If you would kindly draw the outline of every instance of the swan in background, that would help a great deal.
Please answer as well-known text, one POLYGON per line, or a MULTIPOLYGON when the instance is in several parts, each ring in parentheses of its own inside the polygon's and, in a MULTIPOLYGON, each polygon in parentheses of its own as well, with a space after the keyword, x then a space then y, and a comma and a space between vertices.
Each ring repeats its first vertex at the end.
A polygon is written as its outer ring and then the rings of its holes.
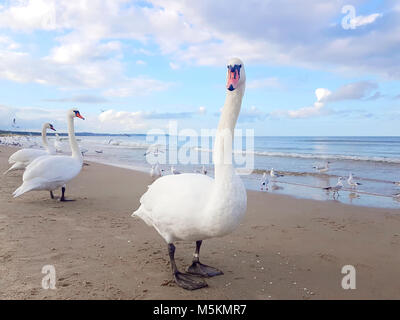
POLYGON ((207 171, 208 172, 204 165, 202 167, 201 173, 205 175, 207 175, 207 171))
POLYGON ((45 150, 26 148, 28 149, 22 149, 16 152, 10 156, 8 162, 13 165, 3 174, 6 174, 11 171, 24 169, 35 159, 42 156, 47 155, 52 155, 56 151, 49 147, 47 137, 47 129, 52 129, 50 130, 56 131, 51 123, 44 123, 42 129, 42 142, 45 150))
POLYGON ((53 191, 58 188, 62 187, 62 195, 59 201, 65 201, 65 185, 80 173, 83 162, 82 155, 80 151, 76 140, 74 128, 74 118, 77 117, 84 120, 79 111, 71 108, 67 113, 68 129, 69 141, 72 153, 71 156, 58 155, 50 156, 43 156, 36 159, 29 165, 27 167, 23 176, 23 183, 13 194, 14 198, 19 196, 27 192, 35 190, 48 190, 52 199, 54 198, 53 191))
POLYGON ((347 182, 350 187, 356 189, 354 188, 358 188, 356 187, 362 184, 354 181, 352 173, 350 173, 348 178, 347 181, 347 182))
POLYGON ((140 199, 141 206, 131 215, 140 217, 150 226, 154 227, 167 243, 173 276, 177 284, 184 289, 193 290, 207 286, 206 282, 197 276, 209 277, 223 274, 220 270, 200 263, 199 256, 202 241, 209 238, 219 237, 229 234, 238 226, 246 211, 247 203, 246 191, 240 177, 236 175, 232 162, 232 146, 235 127, 240 110, 245 87, 245 73, 242 61, 236 58, 229 61, 227 68, 227 89, 226 98, 217 130, 214 148, 215 180, 203 174, 190 173, 163 176, 150 185, 148 190, 140 199), (181 273, 178 269, 175 262, 175 247, 173 243, 178 240, 191 241, 196 241, 196 248, 192 264, 188 269, 189 274, 181 273))

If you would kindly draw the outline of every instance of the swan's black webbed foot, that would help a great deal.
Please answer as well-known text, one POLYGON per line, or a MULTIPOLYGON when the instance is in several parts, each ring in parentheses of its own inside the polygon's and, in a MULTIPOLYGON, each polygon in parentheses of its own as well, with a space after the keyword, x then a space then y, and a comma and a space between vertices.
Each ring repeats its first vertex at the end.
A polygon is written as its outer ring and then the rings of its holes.
POLYGON ((195 290, 203 288, 208 286, 208 285, 205 281, 198 277, 191 275, 182 273, 178 271, 177 270, 174 274, 174 278, 176 283, 181 287, 187 290, 195 290))
POLYGON ((199 262, 193 262, 191 266, 188 269, 188 273, 201 276, 204 277, 212 277, 220 275, 223 275, 223 272, 220 270, 210 266, 205 265, 199 262))
POLYGON ((198 240, 200 241, 196 241, 196 248, 192 264, 188 269, 188 273, 201 276, 204 277, 211 277, 224 274, 223 273, 223 272, 217 269, 203 264, 199 262, 200 249, 202 242, 202 240, 198 240))
POLYGON ((177 268, 175 261, 174 255, 175 253, 175 246, 171 243, 169 244, 168 245, 168 250, 170 258, 172 272, 175 282, 181 287, 187 290, 194 290, 203 288, 208 286, 206 282, 204 280, 193 275, 181 273, 177 268))

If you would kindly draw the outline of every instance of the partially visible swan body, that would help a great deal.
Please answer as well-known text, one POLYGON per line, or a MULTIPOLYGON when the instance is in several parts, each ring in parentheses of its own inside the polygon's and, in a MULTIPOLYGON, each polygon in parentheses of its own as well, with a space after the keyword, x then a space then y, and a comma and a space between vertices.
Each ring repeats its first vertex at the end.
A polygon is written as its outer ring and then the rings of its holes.
POLYGON ((243 64, 240 60, 235 58, 229 61, 227 77, 227 93, 216 136, 214 149, 215 179, 203 174, 189 173, 163 176, 154 182, 140 200, 141 206, 131 215, 139 217, 149 225, 155 228, 168 244, 168 247, 173 275, 176 283, 184 289, 193 290, 207 286, 207 282, 191 274, 209 277, 223 274, 220 270, 200 263, 199 254, 202 240, 227 235, 237 227, 245 214, 247 205, 247 197, 245 188, 239 176, 236 175, 232 162, 232 147, 234 130, 240 110, 245 87, 245 72, 243 64), (189 274, 180 273, 175 262, 175 247, 173 243, 178 240, 196 241, 196 249, 192 265, 188 269, 189 274))
POLYGON ((27 192, 35 190, 46 190, 50 191, 51 198, 54 198, 53 191, 61 187, 62 187, 62 195, 59 201, 65 201, 65 185, 80 173, 82 167, 83 159, 76 140, 74 130, 74 118, 77 117, 83 119, 78 110, 71 109, 67 112, 69 140, 72 152, 71 156, 56 155, 52 156, 43 156, 36 159, 30 164, 27 167, 23 176, 23 184, 12 194, 15 198, 27 192))
POLYGON ((45 150, 35 149, 22 149, 16 152, 9 157, 9 164, 13 165, 3 174, 6 174, 11 171, 24 169, 35 159, 42 156, 55 154, 55 150, 49 147, 47 137, 47 129, 55 130, 52 124, 48 123, 44 123, 42 129, 42 140, 45 150))

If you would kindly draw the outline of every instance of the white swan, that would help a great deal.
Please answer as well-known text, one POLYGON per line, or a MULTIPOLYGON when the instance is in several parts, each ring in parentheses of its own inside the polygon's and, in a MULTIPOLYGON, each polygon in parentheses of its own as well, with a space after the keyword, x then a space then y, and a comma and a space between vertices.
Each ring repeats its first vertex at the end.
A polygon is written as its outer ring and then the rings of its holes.
POLYGON ((227 93, 216 136, 214 150, 215 180, 203 174, 187 173, 163 176, 150 185, 148 190, 140 199, 141 205, 132 215, 136 215, 155 228, 168 244, 168 247, 173 275, 176 283, 183 288, 191 290, 198 289, 208 285, 205 281, 191 274, 206 276, 215 276, 223 273, 217 269, 199 263, 199 253, 202 240, 215 237, 220 237, 230 233, 238 226, 246 211, 247 203, 246 191, 240 177, 236 175, 232 162, 232 147, 233 133, 240 110, 245 87, 245 73, 243 63, 236 58, 229 61, 228 66, 227 93), (189 275, 179 272, 174 260, 175 247, 173 243, 178 240, 196 241, 196 249, 192 265, 188 269, 189 275))
POLYGON ((3 174, 6 174, 11 171, 24 169, 35 159, 41 156, 46 155, 50 155, 55 153, 53 149, 49 147, 47 139, 47 129, 55 130, 52 124, 48 123, 44 123, 42 129, 42 140, 45 150, 35 149, 25 148, 27 149, 22 149, 16 152, 9 157, 9 164, 14 164, 3 174))
POLYGON ((72 156, 53 155, 55 156, 43 156, 36 159, 30 164, 27 167, 23 176, 23 184, 12 194, 15 198, 27 192, 35 190, 46 190, 50 191, 51 198, 54 198, 53 191, 58 188, 62 187, 62 195, 59 201, 65 201, 65 184, 78 175, 81 170, 83 161, 75 136, 74 127, 74 118, 77 117, 83 119, 78 110, 70 109, 67 114, 68 126, 69 141, 72 152, 72 156))

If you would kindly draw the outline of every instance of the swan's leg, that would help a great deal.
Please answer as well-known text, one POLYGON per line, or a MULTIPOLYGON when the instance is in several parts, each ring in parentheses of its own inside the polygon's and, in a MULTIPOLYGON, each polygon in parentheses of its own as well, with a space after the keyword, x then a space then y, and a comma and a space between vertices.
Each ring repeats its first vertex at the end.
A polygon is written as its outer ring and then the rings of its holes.
POLYGON ((62 195, 60 199, 60 201, 65 201, 65 191, 66 189, 64 185, 62 188, 62 195))
POLYGON ((51 199, 54 199, 54 195, 52 191, 50 191, 50 195, 51 199))
POLYGON ((188 269, 188 273, 199 275, 205 277, 211 277, 224 274, 223 273, 223 272, 215 268, 200 263, 199 258, 200 249, 202 242, 202 240, 198 241, 196 241, 196 248, 192 264, 188 269))
POLYGON ((188 290, 194 290, 202 288, 207 286, 207 283, 203 280, 193 276, 179 272, 179 271, 176 265, 174 256, 175 252, 175 247, 171 242, 169 245, 168 243, 168 248, 170 259, 172 271, 172 273, 174 277, 176 283, 181 287, 188 290))

